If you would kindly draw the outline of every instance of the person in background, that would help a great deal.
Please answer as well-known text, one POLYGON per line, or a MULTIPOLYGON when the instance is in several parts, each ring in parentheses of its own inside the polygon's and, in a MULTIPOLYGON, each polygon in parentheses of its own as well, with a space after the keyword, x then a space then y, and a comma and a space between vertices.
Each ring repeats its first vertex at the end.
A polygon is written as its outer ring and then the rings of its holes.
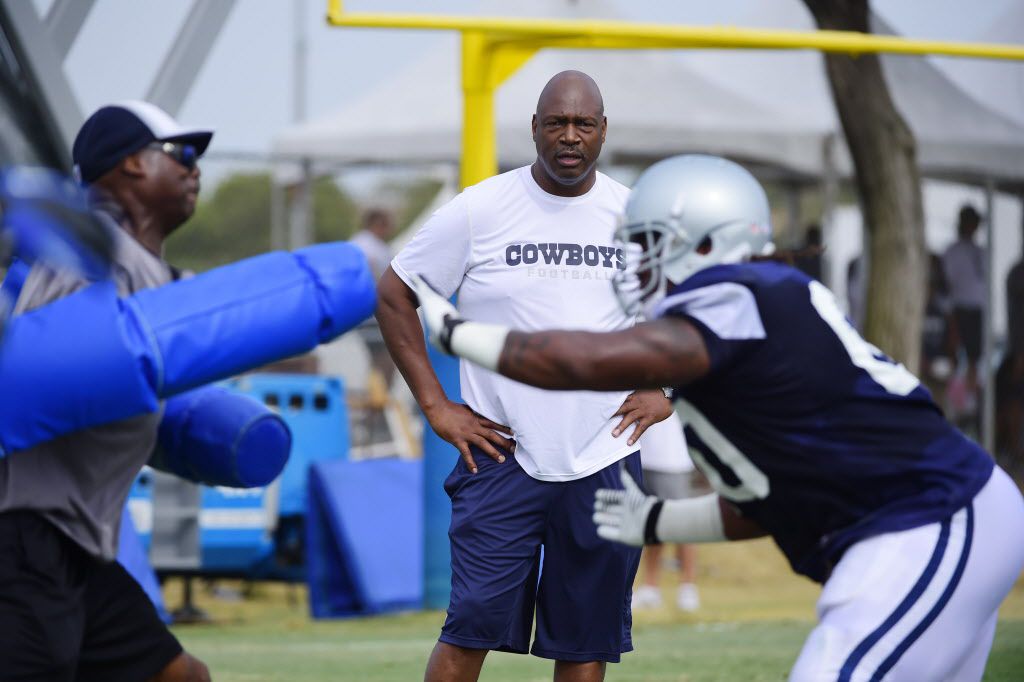
MULTIPOLYGON (((375 282, 379 281, 395 254, 388 242, 395 236, 395 227, 392 215, 389 211, 374 207, 363 212, 360 230, 349 239, 366 255, 375 282)), ((364 325, 358 329, 355 335, 365 344, 375 374, 366 378, 370 385, 369 391, 373 395, 371 402, 379 409, 383 408, 394 374, 395 367, 377 327, 364 325)), ((350 363, 353 339, 341 340, 318 352, 323 370, 330 370, 340 364, 350 363)), ((372 428, 387 431, 382 415, 375 410, 374 414, 376 425, 372 428)), ((330 373, 344 374, 336 370, 330 373)))
MULTIPOLYGON (((697 494, 693 484, 694 466, 687 452, 683 427, 677 415, 672 415, 669 419, 654 425, 647 430, 641 438, 641 459, 645 489, 658 497, 666 499, 681 499, 693 497, 697 494)), ((663 602, 660 582, 663 566, 662 545, 649 545, 644 550, 642 584, 634 590, 632 605, 633 610, 661 608, 663 602)), ((675 555, 679 571, 679 584, 676 592, 675 603, 680 610, 688 612, 696 611, 701 604, 696 582, 696 549, 692 544, 675 544, 675 555)))
POLYGON ((929 255, 929 269, 928 286, 922 331, 921 376, 934 397, 941 397, 944 393, 945 385, 952 373, 955 353, 950 349, 949 318, 950 307, 948 289, 945 280, 941 258, 935 253, 929 255))
POLYGON ((996 378, 996 442, 997 458, 1013 473, 1024 477, 1024 256, 1010 270, 1006 279, 1007 323, 1008 332, 1006 350, 996 378))
POLYGON ((862 253, 851 259, 848 263, 846 277, 846 293, 849 312, 848 316, 855 328, 859 331, 863 332, 866 315, 866 305, 867 277, 864 254, 862 253))
POLYGON ((390 263, 394 254, 388 242, 394 237, 395 231, 394 223, 391 213, 379 208, 372 208, 363 213, 361 229, 352 236, 350 241, 363 251, 367 258, 374 277, 374 281, 378 281, 390 263))
POLYGON ((823 255, 822 232, 820 225, 813 223, 807 226, 804 245, 794 255, 794 266, 815 280, 823 281, 823 255))
POLYGON ((967 364, 964 380, 967 394, 963 409, 967 414, 977 410, 978 378, 978 363, 981 356, 983 312, 987 297, 986 275, 983 250, 975 243, 974 238, 981 221, 981 215, 971 205, 964 205, 959 212, 957 228, 958 238, 945 252, 942 257, 943 270, 948 288, 952 311, 950 325, 954 348, 964 354, 967 364))

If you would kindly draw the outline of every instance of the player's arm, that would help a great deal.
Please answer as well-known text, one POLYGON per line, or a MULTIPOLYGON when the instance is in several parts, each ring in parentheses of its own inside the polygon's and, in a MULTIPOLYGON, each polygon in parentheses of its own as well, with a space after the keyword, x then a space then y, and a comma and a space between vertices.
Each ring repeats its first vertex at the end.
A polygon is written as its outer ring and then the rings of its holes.
POLYGON ((495 446, 511 451, 514 447, 514 442, 497 434, 495 430, 511 435, 509 427, 495 423, 472 411, 468 406, 449 401, 428 360, 421 325, 416 310, 418 304, 416 296, 389 265, 378 283, 378 303, 375 315, 380 327, 383 338, 390 354, 434 431, 442 438, 456 447, 469 468, 475 473, 476 465, 469 451, 470 445, 475 445, 496 460, 504 462, 504 456, 495 446))
POLYGON ((621 475, 624 489, 599 489, 596 493, 593 519, 599 536, 609 540, 636 546, 666 542, 679 543, 699 543, 756 538, 768 535, 761 527, 740 515, 733 505, 716 494, 677 500, 665 500, 645 494, 624 469, 621 475))
POLYGON ((604 333, 572 331, 516 332, 500 325, 475 322, 460 318, 450 303, 431 289, 427 283, 416 276, 414 286, 424 312, 431 340, 441 349, 521 382, 548 389, 616 390, 649 389, 686 384, 704 376, 710 368, 709 355, 702 336, 692 324, 682 318, 662 318, 619 331, 604 333))

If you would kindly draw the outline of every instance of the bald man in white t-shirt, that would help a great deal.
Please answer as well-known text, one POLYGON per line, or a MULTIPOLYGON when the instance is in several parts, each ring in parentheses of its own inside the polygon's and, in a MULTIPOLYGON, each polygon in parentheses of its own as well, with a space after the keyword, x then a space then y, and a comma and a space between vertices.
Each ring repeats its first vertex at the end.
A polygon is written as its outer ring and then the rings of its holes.
POLYGON ((448 401, 428 361, 411 285, 412 275, 422 275, 446 297, 456 294, 462 315, 530 331, 556 326, 606 332, 631 326, 609 286, 614 273, 624 267, 624 255, 611 238, 629 189, 595 170, 607 127, 600 90, 588 75, 570 71, 555 75, 541 93, 531 127, 538 154, 535 163, 474 184, 438 211, 396 257, 380 281, 377 317, 387 346, 433 429, 462 453, 445 485, 452 500, 452 593, 448 616, 427 667, 426 680, 476 680, 488 650, 527 652, 555 660, 555 678, 558 682, 603 680, 607 662, 618 662, 621 653, 632 650, 630 596, 640 551, 600 540, 589 518, 595 488, 620 486, 619 462, 640 476, 639 436, 648 426, 671 415, 671 406, 661 391, 624 392, 550 391, 530 387, 461 362, 462 405, 448 401), (536 610, 537 629, 531 650, 529 637, 536 610))

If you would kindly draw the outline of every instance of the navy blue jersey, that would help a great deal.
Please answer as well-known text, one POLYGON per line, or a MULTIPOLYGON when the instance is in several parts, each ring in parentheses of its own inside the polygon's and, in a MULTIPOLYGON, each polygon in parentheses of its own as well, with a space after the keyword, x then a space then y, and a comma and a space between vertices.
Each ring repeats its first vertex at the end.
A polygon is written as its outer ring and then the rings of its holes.
POLYGON ((989 478, 994 465, 988 454, 947 422, 929 394, 909 371, 863 340, 840 311, 830 290, 792 267, 763 262, 716 266, 699 272, 668 293, 655 312, 657 316, 681 316, 692 322, 703 335, 712 365, 703 379, 675 390, 676 407, 683 418, 692 455, 720 494, 771 534, 796 571, 822 583, 847 547, 866 536, 911 528, 943 520, 968 503, 989 478))

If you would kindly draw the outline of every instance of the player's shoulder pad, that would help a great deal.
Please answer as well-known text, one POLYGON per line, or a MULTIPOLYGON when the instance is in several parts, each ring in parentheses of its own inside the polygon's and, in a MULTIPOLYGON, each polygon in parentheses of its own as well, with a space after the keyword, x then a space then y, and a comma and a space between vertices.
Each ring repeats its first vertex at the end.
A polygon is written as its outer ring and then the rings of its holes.
POLYGON ((672 315, 689 317, 698 321, 721 339, 764 339, 766 334, 753 288, 742 264, 718 266, 701 271, 672 289, 655 309, 654 317, 662 317, 672 315))
POLYGON ((794 284, 805 288, 810 279, 806 274, 791 266, 774 261, 757 261, 713 266, 697 272, 675 288, 672 293, 702 287, 712 283, 727 281, 742 284, 755 290, 785 284, 794 284))

